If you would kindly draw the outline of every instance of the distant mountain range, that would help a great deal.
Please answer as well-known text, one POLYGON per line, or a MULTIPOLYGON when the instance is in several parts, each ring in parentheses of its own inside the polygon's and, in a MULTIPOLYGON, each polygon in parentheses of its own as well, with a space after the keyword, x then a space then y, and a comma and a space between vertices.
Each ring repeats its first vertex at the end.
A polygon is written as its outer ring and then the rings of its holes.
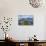
POLYGON ((32 18, 21 18, 19 19, 20 21, 25 20, 32 21, 34 19, 32 18))

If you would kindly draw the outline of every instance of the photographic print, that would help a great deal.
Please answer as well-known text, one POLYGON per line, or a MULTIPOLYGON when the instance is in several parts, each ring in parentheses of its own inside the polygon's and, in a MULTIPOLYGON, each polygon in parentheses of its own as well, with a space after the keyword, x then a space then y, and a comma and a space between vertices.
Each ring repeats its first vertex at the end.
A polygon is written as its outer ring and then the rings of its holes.
POLYGON ((33 25, 33 16, 31 15, 19 15, 18 18, 18 24, 21 25, 33 25))

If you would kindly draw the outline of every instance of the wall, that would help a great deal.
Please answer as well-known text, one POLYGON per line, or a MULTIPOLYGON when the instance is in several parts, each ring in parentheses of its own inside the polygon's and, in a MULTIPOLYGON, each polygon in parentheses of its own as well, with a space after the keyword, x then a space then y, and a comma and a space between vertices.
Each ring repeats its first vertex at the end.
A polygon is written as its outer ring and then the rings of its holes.
MULTIPOLYGON (((44 16, 39 16, 41 15, 37 16, 34 16, 34 25, 32 26, 19 26, 18 23, 17 14, 13 20, 12 30, 11 28, 12 32, 11 31, 9 32, 13 33, 12 35, 14 36, 15 35, 16 38, 21 40, 25 39, 26 40, 30 38, 28 37, 32 37, 35 33, 37 36, 37 38, 41 40, 44 39, 44 16), (15 20, 15 18, 16 18, 16 19, 15 20), (14 31, 15 32, 13 32, 13 31, 14 31)), ((25 13, 24 11, 23 13, 25 13)), ((26 13, 27 13, 27 12, 26 11, 26 13)))
MULTIPOLYGON (((31 7, 28 0, 0 0, 0 16, 7 16, 5 17, 9 16, 7 17, 13 17, 13 21, 10 31, 7 32, 11 35, 12 35, 11 38, 13 35, 14 39, 16 39, 14 38, 21 40, 26 40, 30 37, 31 37, 35 34, 36 34, 38 39, 41 40, 45 39, 44 36, 44 32, 45 28, 44 30, 45 24, 44 26, 45 21, 43 20, 45 20, 45 16, 43 15, 46 15, 46 8, 44 8, 45 6, 44 7, 36 8, 31 7), (25 27, 21 26, 18 26, 17 22, 18 23, 17 19, 18 21, 18 16, 19 14, 28 15, 33 15, 34 17, 34 25, 32 26, 23 26, 25 27)), ((0 39, 2 39, 2 35, 1 38, 0 39)))
POLYGON ((46 39, 46 15, 45 17, 45 21, 44 19, 45 23, 44 26, 45 24, 44 33, 44 39, 46 39))

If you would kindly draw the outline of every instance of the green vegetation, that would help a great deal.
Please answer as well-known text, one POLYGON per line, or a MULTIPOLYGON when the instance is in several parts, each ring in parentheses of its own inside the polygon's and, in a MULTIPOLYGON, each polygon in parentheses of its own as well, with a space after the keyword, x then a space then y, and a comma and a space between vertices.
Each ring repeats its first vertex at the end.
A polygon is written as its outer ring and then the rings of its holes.
POLYGON ((24 25, 28 25, 29 24, 28 21, 24 21, 23 24, 24 25))

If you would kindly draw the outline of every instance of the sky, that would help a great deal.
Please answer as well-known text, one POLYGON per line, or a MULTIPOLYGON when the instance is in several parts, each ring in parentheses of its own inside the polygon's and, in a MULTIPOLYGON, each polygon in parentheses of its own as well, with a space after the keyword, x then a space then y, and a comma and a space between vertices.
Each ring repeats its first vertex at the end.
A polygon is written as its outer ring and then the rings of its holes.
POLYGON ((24 18, 33 18, 33 16, 31 15, 19 15, 18 17, 19 19, 24 18))

